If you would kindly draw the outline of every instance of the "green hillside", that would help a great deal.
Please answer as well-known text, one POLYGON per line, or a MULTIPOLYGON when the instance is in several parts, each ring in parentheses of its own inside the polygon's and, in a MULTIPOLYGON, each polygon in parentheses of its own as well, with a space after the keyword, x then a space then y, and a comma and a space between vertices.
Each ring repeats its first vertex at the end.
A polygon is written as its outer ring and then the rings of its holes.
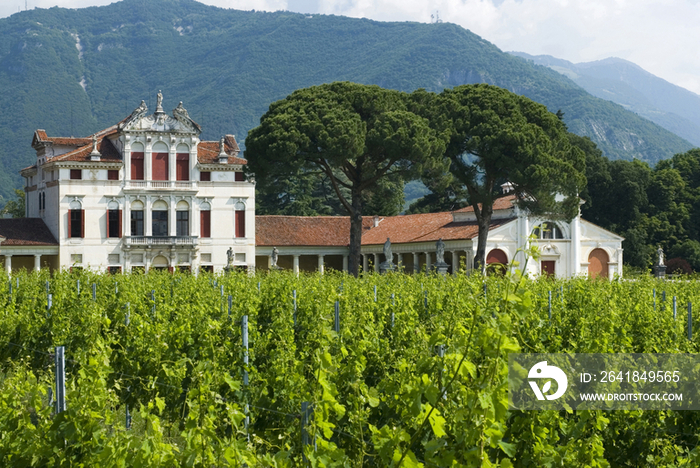
POLYGON ((615 104, 595 98, 559 73, 505 53, 467 30, 452 24, 386 23, 332 16, 234 11, 202 5, 191 0, 126 0, 107 6, 72 10, 57 8, 20 12, 0 21, 0 119, 0 160, 6 169, 0 176, 0 195, 8 197, 21 182, 17 171, 35 160, 30 144, 33 130, 44 127, 50 135, 86 135, 123 119, 144 98, 153 110, 156 92, 162 88, 167 109, 173 109, 181 99, 193 118, 204 127, 203 138, 214 139, 225 133, 235 133, 241 141, 271 103, 299 88, 340 79, 410 91, 420 87, 433 91, 465 83, 488 82, 527 96, 563 113, 570 130, 591 137, 610 159, 641 159, 652 163, 691 148, 690 143, 615 104))

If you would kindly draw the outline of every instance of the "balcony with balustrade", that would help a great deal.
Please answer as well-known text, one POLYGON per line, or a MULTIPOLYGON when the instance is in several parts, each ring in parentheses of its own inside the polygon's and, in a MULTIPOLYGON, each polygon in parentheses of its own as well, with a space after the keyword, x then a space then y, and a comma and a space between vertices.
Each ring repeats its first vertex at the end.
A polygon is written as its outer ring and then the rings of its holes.
POLYGON ((196 191, 198 188, 198 181, 176 180, 126 180, 124 188, 126 190, 140 191, 144 190, 149 191, 184 191, 189 190, 196 191))
POLYGON ((141 248, 145 249, 152 248, 172 247, 187 248, 193 249, 197 247, 200 239, 196 236, 124 236, 124 248, 128 249, 141 248))

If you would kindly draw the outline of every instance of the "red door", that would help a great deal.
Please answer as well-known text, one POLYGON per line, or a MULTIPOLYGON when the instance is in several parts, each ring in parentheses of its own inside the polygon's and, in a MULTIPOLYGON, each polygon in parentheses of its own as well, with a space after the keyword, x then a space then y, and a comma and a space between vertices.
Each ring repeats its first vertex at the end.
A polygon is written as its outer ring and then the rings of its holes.
POLYGON ((541 271, 542 275, 553 276, 555 275, 555 261, 542 261, 541 264, 541 271))

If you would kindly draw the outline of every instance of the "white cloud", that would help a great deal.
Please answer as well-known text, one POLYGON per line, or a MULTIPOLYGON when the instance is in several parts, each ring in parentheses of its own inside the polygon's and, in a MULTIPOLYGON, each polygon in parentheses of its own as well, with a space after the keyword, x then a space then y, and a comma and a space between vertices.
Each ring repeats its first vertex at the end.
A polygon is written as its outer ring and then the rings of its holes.
MULTIPOLYGON (((319 13, 371 18, 382 21, 408 21, 429 22, 431 14, 438 12, 443 21, 455 23, 467 28, 506 51, 515 50, 535 54, 547 54, 575 62, 596 60, 616 56, 634 62, 651 73, 700 94, 700 53, 696 46, 700 41, 700 2, 695 0, 404 0, 204 0, 204 3, 221 7, 248 10, 252 9, 270 11, 294 8, 306 13, 314 9, 319 13)), ((29 7, 48 8, 55 5, 71 8, 110 3, 114 0, 28 0, 29 7)), ((0 18, 15 13, 18 7, 24 8, 24 0, 2 0, 0 6, 0 18)))

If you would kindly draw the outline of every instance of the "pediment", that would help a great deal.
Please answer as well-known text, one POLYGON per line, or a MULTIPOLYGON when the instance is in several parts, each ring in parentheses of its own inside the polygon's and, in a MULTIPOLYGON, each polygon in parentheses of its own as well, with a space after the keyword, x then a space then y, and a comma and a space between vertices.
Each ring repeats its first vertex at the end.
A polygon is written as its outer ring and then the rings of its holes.
POLYGON ((592 223, 581 218, 581 240, 593 240, 604 241, 608 240, 622 242, 624 238, 614 233, 592 223))
POLYGON ((172 116, 166 114, 159 105, 155 113, 146 116, 147 110, 146 103, 142 101, 141 105, 133 111, 131 115, 121 123, 119 130, 123 132, 161 132, 199 135, 201 132, 201 127, 189 117, 188 113, 182 106, 182 102, 174 109, 172 116))

